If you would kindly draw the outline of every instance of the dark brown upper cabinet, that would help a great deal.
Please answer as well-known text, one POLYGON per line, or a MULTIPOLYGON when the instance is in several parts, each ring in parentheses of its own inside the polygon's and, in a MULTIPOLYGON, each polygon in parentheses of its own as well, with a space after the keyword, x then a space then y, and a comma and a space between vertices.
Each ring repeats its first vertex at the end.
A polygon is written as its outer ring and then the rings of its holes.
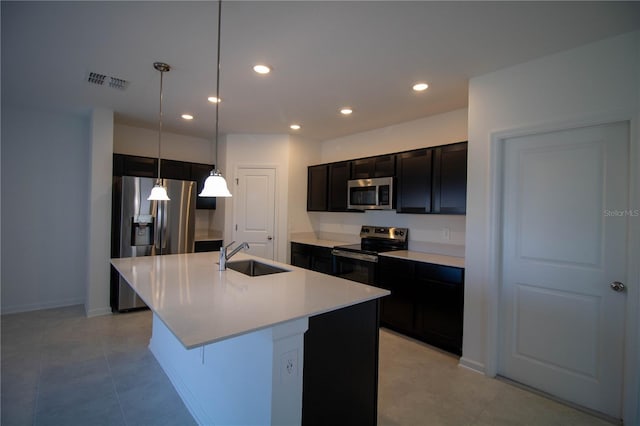
POLYGON ((333 163, 329 164, 328 211, 347 211, 348 199, 348 191, 347 184, 350 177, 350 172, 351 162, 347 162, 333 163))
POLYGON ((160 173, 161 177, 165 179, 186 180, 191 180, 191 170, 190 163, 179 161, 171 160, 167 160, 163 159, 161 162, 161 169, 160 173))
POLYGON ((351 161, 351 179, 363 179, 392 176, 395 176, 396 161, 394 153, 388 155, 384 155, 359 159, 351 161))
POLYGON ((308 167, 308 188, 307 211, 357 211, 347 209, 348 201, 348 192, 347 183, 349 179, 364 179, 391 176, 395 176, 395 204, 397 213, 430 214, 466 214, 467 164, 467 141, 452 144, 346 161, 312 166, 308 167))
POLYGON ((433 212, 443 214, 466 214, 467 176, 467 160, 468 142, 460 143, 434 148, 433 165, 433 212))
POLYGON ((432 167, 433 149, 421 149, 397 154, 396 185, 396 209, 397 213, 430 213, 432 208, 431 200, 432 194, 432 167))
POLYGON ((113 176, 132 176, 157 178, 157 159, 153 158, 119 154, 113 154, 113 176))
POLYGON ((307 200, 307 211, 327 211, 328 207, 328 171, 329 167, 326 163, 322 165, 312 166, 308 167, 308 177, 307 200))
MULTIPOLYGON (((194 163, 163 159, 161 163, 161 177, 166 179, 185 180, 189 180, 197 182, 197 195, 201 192, 206 178, 214 167, 213 165, 194 163)), ((131 176, 156 178, 158 173, 157 166, 159 161, 155 158, 136 156, 121 154, 113 154, 113 176, 131 176)), ((206 197, 196 197, 196 209, 216 209, 216 198, 206 197)))

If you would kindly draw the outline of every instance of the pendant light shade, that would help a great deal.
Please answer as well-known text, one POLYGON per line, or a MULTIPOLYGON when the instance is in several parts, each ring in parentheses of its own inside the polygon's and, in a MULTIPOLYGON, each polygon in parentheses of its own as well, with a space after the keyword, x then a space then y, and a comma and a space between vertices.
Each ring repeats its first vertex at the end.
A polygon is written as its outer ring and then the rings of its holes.
POLYGON ((229 192, 226 181, 222 175, 216 170, 212 171, 205 181, 203 189, 199 195, 199 196, 204 197, 230 197, 233 195, 229 192))
MULTIPOLYGON (((219 171, 215 167, 205 181, 203 189, 198 196, 203 197, 231 197, 232 195, 229 190, 226 181, 219 171)), ((222 1, 218 0, 218 16, 217 61, 216 86, 216 99, 220 99, 219 89, 220 83, 220 50, 221 28, 221 7, 222 1)), ((219 107, 220 103, 219 101, 215 103, 215 146, 216 156, 215 161, 218 162, 218 150, 219 128, 219 107)))
POLYGON ((170 201, 166 189, 162 184, 161 176, 160 172, 161 168, 161 148, 162 126, 162 114, 163 86, 163 77, 164 73, 170 71, 170 67, 167 63, 155 62, 153 65, 156 70, 160 72, 160 95, 159 120, 158 143, 158 167, 156 184, 154 186, 147 200, 152 201, 170 201))
POLYGON ((154 201, 169 201, 170 199, 168 196, 167 192, 165 187, 161 185, 162 184, 158 182, 152 189, 150 195, 147 200, 154 201))

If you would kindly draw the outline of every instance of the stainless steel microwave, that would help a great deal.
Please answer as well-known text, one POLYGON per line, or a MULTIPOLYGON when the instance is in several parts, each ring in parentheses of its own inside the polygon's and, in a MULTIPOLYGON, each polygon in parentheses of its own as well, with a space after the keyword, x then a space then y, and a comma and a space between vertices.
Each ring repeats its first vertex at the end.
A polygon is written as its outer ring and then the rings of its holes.
POLYGON ((393 177, 384 177, 380 178, 348 180, 348 209, 365 210, 371 209, 382 210, 391 210, 393 207, 393 177))

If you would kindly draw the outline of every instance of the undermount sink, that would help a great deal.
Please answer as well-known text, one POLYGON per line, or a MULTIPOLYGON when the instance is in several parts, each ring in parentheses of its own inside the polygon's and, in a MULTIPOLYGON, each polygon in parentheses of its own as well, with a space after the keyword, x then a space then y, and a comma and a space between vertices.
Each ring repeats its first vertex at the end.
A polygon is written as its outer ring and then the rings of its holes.
POLYGON ((226 263, 226 267, 233 270, 244 274, 252 277, 272 274, 285 272, 289 272, 288 270, 275 266, 267 264, 251 259, 247 260, 230 261, 226 263))

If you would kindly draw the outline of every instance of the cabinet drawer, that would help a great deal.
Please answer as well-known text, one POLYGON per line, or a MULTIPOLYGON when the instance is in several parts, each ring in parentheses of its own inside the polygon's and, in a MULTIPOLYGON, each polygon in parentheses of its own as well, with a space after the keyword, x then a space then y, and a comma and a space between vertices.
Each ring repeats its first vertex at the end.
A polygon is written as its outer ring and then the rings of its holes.
POLYGON ((462 284, 464 281, 464 269, 460 268, 426 263, 418 263, 416 266, 416 279, 427 279, 436 281, 447 282, 453 284, 462 284))

